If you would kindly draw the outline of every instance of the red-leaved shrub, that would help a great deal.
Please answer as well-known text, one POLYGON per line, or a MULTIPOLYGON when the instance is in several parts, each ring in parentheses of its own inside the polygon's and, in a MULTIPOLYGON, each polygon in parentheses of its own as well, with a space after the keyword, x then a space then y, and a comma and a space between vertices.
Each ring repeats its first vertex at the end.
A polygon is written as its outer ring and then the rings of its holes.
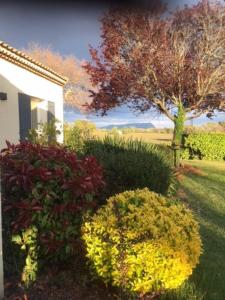
POLYGON ((3 204, 4 215, 8 218, 12 234, 20 233, 24 230, 31 226, 35 226, 38 231, 38 235, 39 255, 48 258, 63 259, 73 254, 76 250, 76 241, 79 236, 80 226, 83 214, 87 209, 92 208, 96 205, 96 196, 99 190, 104 184, 102 176, 102 170, 94 157, 86 157, 80 160, 75 154, 60 146, 44 146, 27 142, 22 142, 16 145, 7 143, 7 148, 3 150, 0 155, 0 166, 2 170, 3 204))

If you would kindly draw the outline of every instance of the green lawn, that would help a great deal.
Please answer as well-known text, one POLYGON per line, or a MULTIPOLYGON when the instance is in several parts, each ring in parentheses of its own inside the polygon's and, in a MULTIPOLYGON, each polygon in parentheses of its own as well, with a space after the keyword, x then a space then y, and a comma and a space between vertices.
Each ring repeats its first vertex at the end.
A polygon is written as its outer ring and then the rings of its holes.
POLYGON ((187 163, 195 167, 199 168, 203 174, 196 174, 192 173, 186 174, 181 182, 181 187, 185 193, 189 204, 194 211, 200 223, 200 227, 203 244, 203 254, 201 255, 200 264, 195 271, 192 278, 198 289, 205 292, 204 300, 225 300, 225 162, 192 161, 187 163))

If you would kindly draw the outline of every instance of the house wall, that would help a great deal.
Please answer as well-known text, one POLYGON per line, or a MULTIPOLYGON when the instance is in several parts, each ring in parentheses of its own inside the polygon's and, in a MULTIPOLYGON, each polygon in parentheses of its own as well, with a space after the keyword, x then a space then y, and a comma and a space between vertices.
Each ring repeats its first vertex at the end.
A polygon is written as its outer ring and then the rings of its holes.
MULTIPOLYGON (((63 125, 63 87, 56 84, 52 82, 18 66, 1 58, 0 59, 0 92, 7 92, 7 101, 0 101, 0 150, 5 146, 5 140, 15 143, 19 140, 19 120, 18 97, 18 93, 23 93, 33 97, 41 99, 46 101, 50 101, 55 103, 55 115, 56 119, 60 122, 58 125, 59 127, 63 125)), ((58 141, 63 143, 63 130, 62 133, 59 137, 58 141)))

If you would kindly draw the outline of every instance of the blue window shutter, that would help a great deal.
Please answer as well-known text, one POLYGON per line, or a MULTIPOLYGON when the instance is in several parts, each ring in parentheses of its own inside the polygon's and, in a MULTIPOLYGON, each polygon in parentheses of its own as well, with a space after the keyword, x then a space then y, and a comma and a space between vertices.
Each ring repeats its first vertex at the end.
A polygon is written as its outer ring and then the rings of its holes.
POLYGON ((48 122, 50 122, 54 117, 55 119, 55 104, 54 102, 50 102, 49 100, 48 105, 48 122))
POLYGON ((20 140, 24 140, 27 138, 29 131, 31 128, 31 101, 30 96, 20 93, 18 94, 19 108, 19 124, 20 140))

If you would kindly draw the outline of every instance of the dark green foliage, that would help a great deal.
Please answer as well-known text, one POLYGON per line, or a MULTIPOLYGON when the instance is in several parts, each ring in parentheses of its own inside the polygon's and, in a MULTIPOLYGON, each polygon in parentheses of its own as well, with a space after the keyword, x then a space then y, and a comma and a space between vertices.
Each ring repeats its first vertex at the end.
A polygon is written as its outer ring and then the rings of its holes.
POLYGON ((90 140, 86 142, 87 154, 95 156, 102 166, 105 173, 106 189, 106 196, 110 196, 117 193, 130 189, 142 188, 147 187, 156 192, 163 194, 167 194, 173 177, 172 174, 173 174, 171 166, 171 154, 169 149, 166 151, 161 147, 135 140, 125 140, 121 138, 113 138, 108 136, 103 140, 90 140))
POLYGON ((184 145, 183 158, 188 159, 194 159, 217 160, 224 160, 225 158, 225 134, 221 133, 200 133, 196 134, 191 134, 184 136, 184 142, 183 140, 184 145))

